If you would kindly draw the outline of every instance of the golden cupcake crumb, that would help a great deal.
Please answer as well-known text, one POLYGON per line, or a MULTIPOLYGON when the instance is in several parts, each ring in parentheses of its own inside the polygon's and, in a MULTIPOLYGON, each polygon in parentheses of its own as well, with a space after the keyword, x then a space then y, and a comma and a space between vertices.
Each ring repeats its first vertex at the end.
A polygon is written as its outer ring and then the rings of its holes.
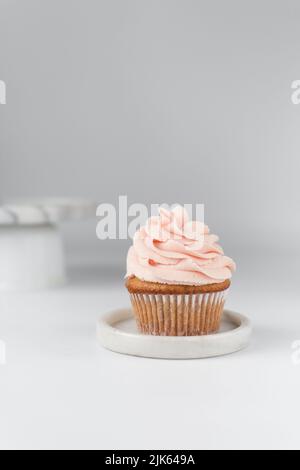
POLYGON ((133 294, 137 293, 148 294, 175 295, 185 295, 203 293, 207 293, 218 292, 226 290, 230 287, 231 282, 229 279, 219 283, 210 284, 194 286, 190 285, 186 285, 166 284, 150 282, 141 280, 134 276, 126 279, 126 286, 129 292, 133 294))

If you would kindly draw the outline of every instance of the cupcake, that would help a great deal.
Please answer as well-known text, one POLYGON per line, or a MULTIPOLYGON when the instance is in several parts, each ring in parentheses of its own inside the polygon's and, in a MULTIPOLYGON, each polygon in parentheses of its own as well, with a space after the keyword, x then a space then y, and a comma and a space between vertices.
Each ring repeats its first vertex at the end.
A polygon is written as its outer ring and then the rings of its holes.
POLYGON ((215 332, 219 329, 226 296, 231 283, 232 273, 235 269, 235 264, 232 259, 224 255, 222 248, 218 245, 218 237, 210 233, 208 227, 201 222, 190 221, 186 211, 181 205, 170 211, 160 207, 159 215, 148 219, 147 223, 136 232, 127 257, 127 265, 126 286, 129 292, 134 313, 139 331, 144 334, 167 336, 187 336, 204 335, 215 332))

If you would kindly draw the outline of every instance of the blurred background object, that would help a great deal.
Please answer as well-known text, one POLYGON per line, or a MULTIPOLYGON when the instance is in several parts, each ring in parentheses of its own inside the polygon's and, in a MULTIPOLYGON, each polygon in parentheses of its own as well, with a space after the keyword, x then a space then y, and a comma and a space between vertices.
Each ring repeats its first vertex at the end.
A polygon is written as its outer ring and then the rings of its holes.
POLYGON ((59 224, 68 221, 78 221, 91 217, 95 218, 97 204, 90 201, 77 199, 50 199, 21 200, 8 202, 0 207, 0 291, 19 291, 41 289, 63 285, 67 281, 65 263, 64 246, 60 231, 59 224))

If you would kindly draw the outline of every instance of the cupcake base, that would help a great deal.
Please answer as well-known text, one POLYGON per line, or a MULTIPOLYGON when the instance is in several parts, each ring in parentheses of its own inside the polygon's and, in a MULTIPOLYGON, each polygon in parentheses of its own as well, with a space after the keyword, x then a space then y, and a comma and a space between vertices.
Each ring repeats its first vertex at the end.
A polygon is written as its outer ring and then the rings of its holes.
POLYGON ((139 331, 144 334, 167 336, 192 336, 205 335, 218 331, 220 324, 226 298, 226 294, 231 282, 202 286, 185 286, 155 285, 154 283, 146 283, 135 278, 127 279, 127 287, 130 293, 130 296, 139 331), (143 283, 146 292, 141 292, 143 283), (167 293, 163 293, 163 288, 167 289, 167 293), (154 293, 155 289, 159 293, 154 293), (144 285, 148 284, 148 288, 144 285), (182 292, 186 290, 187 293, 182 292))
POLYGON ((149 334, 167 336, 187 336, 204 335, 215 332, 219 329, 222 313, 224 308, 225 298, 224 292, 220 293, 181 295, 159 295, 137 294, 131 294, 131 301, 136 318, 139 331, 145 334, 149 334))

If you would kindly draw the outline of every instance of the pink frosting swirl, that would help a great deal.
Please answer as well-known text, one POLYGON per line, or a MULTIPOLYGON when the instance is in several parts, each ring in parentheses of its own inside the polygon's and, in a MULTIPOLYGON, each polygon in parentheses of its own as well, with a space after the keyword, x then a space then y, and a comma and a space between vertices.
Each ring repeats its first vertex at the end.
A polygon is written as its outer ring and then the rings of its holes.
POLYGON ((160 207, 159 216, 149 218, 146 225, 138 230, 134 236, 133 245, 129 250, 127 258, 127 277, 135 276, 140 279, 146 281, 170 284, 201 285, 219 283, 231 278, 232 273, 235 269, 235 264, 232 259, 224 255, 221 247, 217 244, 218 237, 210 233, 208 227, 202 223, 190 221, 187 213, 183 207, 178 206, 170 212, 160 207))

